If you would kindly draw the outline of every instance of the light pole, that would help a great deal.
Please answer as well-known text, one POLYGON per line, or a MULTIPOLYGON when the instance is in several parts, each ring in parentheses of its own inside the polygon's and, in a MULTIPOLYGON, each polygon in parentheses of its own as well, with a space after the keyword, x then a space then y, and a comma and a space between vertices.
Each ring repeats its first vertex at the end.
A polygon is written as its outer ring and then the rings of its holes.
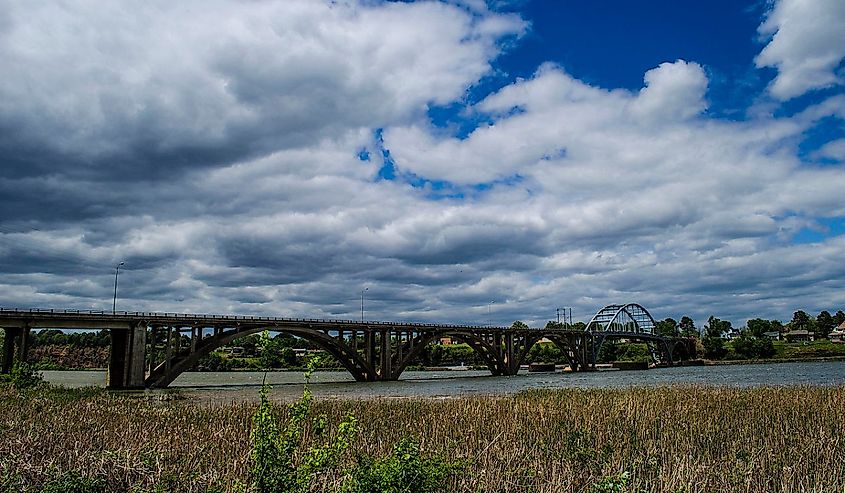
POLYGON ((490 301, 488 305, 488 322, 490 326, 493 326, 491 313, 492 305, 494 302, 495 301, 490 301))
POLYGON ((566 308, 556 308, 557 318, 557 322, 559 326, 560 324, 560 311, 563 310, 564 312, 564 322, 566 319, 566 308))
POLYGON ((364 320, 364 293, 370 288, 363 288, 361 292, 361 321, 363 324, 364 320))
POLYGON ((117 294, 118 280, 119 270, 120 266, 124 265, 124 262, 120 262, 120 263, 116 265, 115 270, 114 292, 113 303, 113 314, 117 313, 116 312, 116 300, 117 294))

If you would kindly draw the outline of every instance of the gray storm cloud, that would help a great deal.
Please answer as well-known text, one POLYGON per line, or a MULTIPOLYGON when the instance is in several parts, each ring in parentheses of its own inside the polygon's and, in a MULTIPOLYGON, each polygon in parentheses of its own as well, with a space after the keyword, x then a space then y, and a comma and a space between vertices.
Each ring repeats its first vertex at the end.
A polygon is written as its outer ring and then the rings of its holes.
MULTIPOLYGON (((8 1, 0 19, 0 55, 5 75, 0 81, 0 306, 108 308, 114 263, 124 260, 120 306, 129 309, 353 318, 364 286, 372 318, 465 322, 545 322, 564 304, 584 318, 607 302, 641 301, 658 316, 696 315, 786 317, 793 308, 838 309, 845 305, 845 294, 828 280, 842 277, 843 240, 839 236, 808 244, 792 244, 793 235, 825 218, 845 215, 840 145, 834 142, 820 151, 834 163, 824 168, 805 166, 796 153, 801 136, 822 118, 843 117, 845 102, 835 96, 792 117, 760 116, 736 123, 708 116, 706 70, 694 61, 656 61, 638 92, 588 85, 553 64, 542 65, 531 79, 514 81, 466 110, 491 122, 461 139, 427 121, 429 107, 465 102, 467 91, 490 73, 507 40, 524 35, 530 25, 515 15, 445 3, 289 2, 182 2, 37 4, 8 1), (379 179, 383 147, 391 154, 398 179, 379 179), (456 193, 433 197, 432 187, 408 182, 407 175, 449 186, 456 193)), ((776 56, 777 35, 756 63, 776 56)), ((776 11, 765 21, 774 26, 793 10, 776 11)), ((781 77, 788 77, 789 65, 780 62, 781 77)))

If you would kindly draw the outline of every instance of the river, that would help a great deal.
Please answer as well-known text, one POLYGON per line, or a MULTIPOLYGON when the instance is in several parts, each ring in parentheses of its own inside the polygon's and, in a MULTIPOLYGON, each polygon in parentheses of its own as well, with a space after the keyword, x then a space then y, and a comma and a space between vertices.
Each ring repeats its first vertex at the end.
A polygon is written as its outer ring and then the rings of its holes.
MULTIPOLYGON (((392 382, 355 382, 347 372, 317 372, 312 376, 310 387, 316 398, 333 398, 348 399, 414 397, 445 398, 478 395, 508 395, 527 389, 554 388, 618 388, 635 386, 688 385, 732 386, 743 387, 785 385, 845 385, 845 362, 796 362, 790 363, 660 368, 640 371, 604 371, 580 373, 530 373, 523 371, 515 376, 491 377, 487 371, 406 371, 401 380, 392 382)), ((189 398, 210 403, 227 403, 257 400, 258 390, 264 378, 273 386, 271 396, 273 400, 291 401, 301 395, 304 378, 302 374, 295 372, 188 372, 179 376, 171 386, 189 398)), ((48 382, 69 387, 100 386, 105 382, 105 371, 43 371, 43 375, 48 382)), ((165 391, 148 391, 152 395, 165 391)))

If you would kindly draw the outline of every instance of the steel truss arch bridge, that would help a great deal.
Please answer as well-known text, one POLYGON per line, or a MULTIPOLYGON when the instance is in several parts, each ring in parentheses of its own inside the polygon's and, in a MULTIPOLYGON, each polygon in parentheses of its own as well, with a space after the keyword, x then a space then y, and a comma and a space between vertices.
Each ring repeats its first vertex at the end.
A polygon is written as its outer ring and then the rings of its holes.
POLYGON ((572 330, 569 326, 541 329, 497 327, 471 325, 360 321, 139 312, 106 312, 36 309, 30 310, 0 309, 0 326, 5 330, 2 371, 8 373, 14 361, 25 361, 29 344, 29 330, 42 328, 110 330, 111 346, 107 386, 111 388, 159 388, 168 386, 178 375, 195 367, 201 358, 241 337, 264 331, 283 332, 305 339, 328 352, 358 381, 396 380, 425 347, 447 336, 468 344, 486 364, 492 375, 513 375, 518 372, 532 346, 545 338, 560 348, 573 371, 595 370, 596 358, 603 342, 612 338, 647 342, 657 363, 672 365, 677 357, 691 357, 688 340, 662 337, 654 333, 655 323, 648 311, 638 304, 631 303, 624 305, 609 305, 598 311, 584 330, 572 330))
POLYGON ((658 364, 671 365, 678 359, 686 359, 695 355, 695 346, 688 338, 666 337, 656 333, 656 322, 646 308, 636 303, 628 303, 623 305, 614 304, 605 306, 597 312, 586 326, 584 330, 592 335, 592 360, 595 362, 605 341, 612 339, 632 341, 639 341, 647 344, 653 360, 658 364))

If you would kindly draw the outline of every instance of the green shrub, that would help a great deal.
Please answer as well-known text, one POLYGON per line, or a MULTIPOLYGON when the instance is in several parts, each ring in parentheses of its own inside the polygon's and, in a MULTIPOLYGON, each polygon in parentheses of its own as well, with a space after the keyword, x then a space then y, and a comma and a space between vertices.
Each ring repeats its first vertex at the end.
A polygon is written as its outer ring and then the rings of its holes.
POLYGON ((84 477, 75 472, 69 472, 63 474, 59 477, 47 483, 41 491, 41 493, 105 493, 108 491, 106 486, 102 480, 84 477))
POLYGON ((43 378, 33 366, 26 363, 16 363, 12 368, 10 374, 6 375, 0 375, 0 382, 8 383, 20 390, 32 388, 40 385, 44 383, 43 378))
POLYGON ((720 337, 706 337, 701 340, 704 346, 704 354, 705 358, 716 360, 724 358, 728 351, 724 344, 724 340, 720 337))
POLYGON ((761 338, 749 337, 744 335, 732 341, 732 346, 734 350, 739 356, 750 359, 769 358, 775 355, 776 351, 771 340, 767 338, 761 338))
POLYGON ((449 462, 440 457, 421 457, 419 443, 408 437, 404 437, 395 446, 391 456, 383 458, 360 457, 357 466, 353 468, 343 490, 347 493, 432 493, 445 491, 447 479, 461 469, 460 466, 449 462))
POLYGON ((315 477, 336 467, 342 454, 350 447, 357 430, 357 422, 353 416, 347 416, 339 425, 335 435, 326 439, 324 445, 312 447, 303 451, 303 436, 308 429, 317 439, 325 437, 328 428, 326 415, 309 417, 312 399, 307 383, 317 363, 316 359, 306 372, 306 385, 301 399, 290 405, 288 421, 281 430, 273 416, 273 407, 268 398, 269 384, 262 385, 259 408, 253 416, 253 427, 250 438, 252 443, 250 470, 253 490, 259 493, 300 493, 308 491, 315 477))
POLYGON ((630 475, 627 471, 625 471, 619 474, 606 477, 594 484, 590 489, 590 493, 616 493, 625 491, 627 488, 630 475))

